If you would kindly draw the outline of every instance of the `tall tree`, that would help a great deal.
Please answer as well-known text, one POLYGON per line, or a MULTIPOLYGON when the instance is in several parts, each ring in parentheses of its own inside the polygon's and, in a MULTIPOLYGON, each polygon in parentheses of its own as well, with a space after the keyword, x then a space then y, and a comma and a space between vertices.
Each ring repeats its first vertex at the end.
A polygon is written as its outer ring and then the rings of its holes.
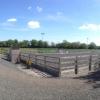
POLYGON ((82 49, 87 49, 88 47, 85 43, 81 43, 79 48, 82 49))
POLYGON ((38 41, 36 40, 31 40, 30 45, 31 43, 31 47, 34 47, 32 48, 37 47, 38 47, 38 41))
POLYGON ((89 49, 96 49, 97 47, 95 43, 93 42, 91 42, 88 46, 89 49))
POLYGON ((43 48, 44 46, 44 42, 41 40, 38 41, 38 46, 39 48, 43 48))
POLYGON ((30 42, 28 40, 24 40, 20 42, 19 41, 19 46, 23 48, 27 48, 30 47, 30 42))

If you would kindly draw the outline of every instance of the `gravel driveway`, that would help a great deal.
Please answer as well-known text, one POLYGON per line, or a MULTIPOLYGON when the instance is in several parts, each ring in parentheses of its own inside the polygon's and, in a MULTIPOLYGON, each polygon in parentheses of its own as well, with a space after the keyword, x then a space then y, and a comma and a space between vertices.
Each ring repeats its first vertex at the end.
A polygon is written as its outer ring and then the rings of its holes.
MULTIPOLYGON (((0 59, 0 100, 100 100, 100 87, 96 88, 92 87, 98 82, 88 82, 88 79, 76 78, 67 77, 59 78, 40 78, 35 76, 31 76, 25 73, 24 72, 19 70, 16 66, 16 65, 10 63, 2 59, 0 59)), ((98 83, 99 85, 99 80, 98 83)))

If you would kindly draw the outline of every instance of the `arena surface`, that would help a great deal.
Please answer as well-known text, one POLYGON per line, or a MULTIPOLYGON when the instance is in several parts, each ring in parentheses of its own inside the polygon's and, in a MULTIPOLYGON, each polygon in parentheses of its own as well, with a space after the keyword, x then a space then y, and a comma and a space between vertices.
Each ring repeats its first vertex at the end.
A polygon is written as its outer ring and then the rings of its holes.
POLYGON ((47 78, 39 77, 32 75, 27 74, 27 71, 26 73, 18 69, 18 66, 6 61, 2 59, 0 59, 0 100, 100 100, 100 80, 98 77, 100 77, 100 76, 97 72, 98 75, 93 75, 97 78, 88 75, 88 71, 86 74, 82 75, 82 74, 77 76, 70 74, 68 74, 68 76, 60 78, 51 78, 53 77, 47 78))

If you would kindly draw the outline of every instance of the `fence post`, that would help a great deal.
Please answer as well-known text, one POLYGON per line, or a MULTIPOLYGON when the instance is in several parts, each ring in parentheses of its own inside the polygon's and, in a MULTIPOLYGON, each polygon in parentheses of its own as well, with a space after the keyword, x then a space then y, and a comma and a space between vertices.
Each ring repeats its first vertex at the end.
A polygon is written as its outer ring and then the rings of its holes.
POLYGON ((30 55, 29 53, 27 65, 27 69, 31 68, 31 64, 32 64, 30 57, 30 55))
MULTIPOLYGON (((21 58, 21 54, 20 52, 17 59, 17 63, 20 63, 21 58)), ((9 58, 9 53, 8 55, 8 60, 9 58)))
POLYGON ((0 48, 0 54, 2 54, 2 48, 0 48))
POLYGON ((37 55, 35 55, 35 65, 37 65, 37 55))
POLYGON ((61 58, 59 58, 59 64, 58 73, 58 77, 61 77, 61 58))
POLYGON ((98 67, 100 70, 100 54, 98 57, 98 67))
POLYGON ((78 74, 78 57, 76 55, 75 62, 75 74, 78 74))
POLYGON ((90 55, 89 60, 89 71, 91 71, 92 61, 92 55, 90 55))
POLYGON ((3 53, 2 52, 2 48, 1 46, 0 54, 0 58, 2 58, 3 53))
POLYGON ((46 56, 44 56, 44 71, 46 71, 46 56))

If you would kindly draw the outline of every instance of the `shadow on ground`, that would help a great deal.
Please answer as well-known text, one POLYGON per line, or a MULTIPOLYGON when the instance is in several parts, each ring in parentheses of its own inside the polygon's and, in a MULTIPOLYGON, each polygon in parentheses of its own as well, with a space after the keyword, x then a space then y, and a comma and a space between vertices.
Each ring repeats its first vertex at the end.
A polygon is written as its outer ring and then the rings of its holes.
POLYGON ((99 88, 100 88, 100 70, 97 71, 93 72, 92 72, 87 75, 83 76, 74 77, 73 79, 75 79, 86 80, 86 84, 87 83, 92 85, 94 89, 99 88))

